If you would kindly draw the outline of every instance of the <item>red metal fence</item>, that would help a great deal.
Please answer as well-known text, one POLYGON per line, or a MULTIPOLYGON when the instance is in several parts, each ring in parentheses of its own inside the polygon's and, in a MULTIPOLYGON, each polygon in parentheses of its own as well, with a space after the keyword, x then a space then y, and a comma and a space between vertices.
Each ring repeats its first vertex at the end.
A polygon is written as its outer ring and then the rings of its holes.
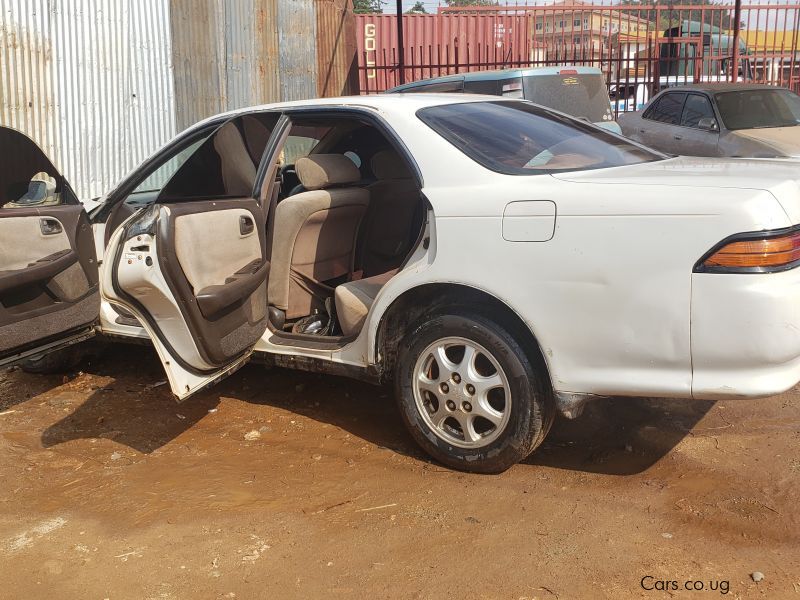
POLYGON ((437 15, 403 15, 404 38, 403 71, 400 75, 396 15, 356 15, 360 93, 376 93, 406 82, 469 71, 521 67, 572 65, 592 66, 601 68, 612 96, 619 100, 618 110, 636 109, 644 98, 666 86, 703 81, 747 81, 786 86, 800 92, 800 4, 767 4, 743 5, 737 29, 733 5, 618 6, 564 3, 545 6, 502 6, 443 8, 437 15))

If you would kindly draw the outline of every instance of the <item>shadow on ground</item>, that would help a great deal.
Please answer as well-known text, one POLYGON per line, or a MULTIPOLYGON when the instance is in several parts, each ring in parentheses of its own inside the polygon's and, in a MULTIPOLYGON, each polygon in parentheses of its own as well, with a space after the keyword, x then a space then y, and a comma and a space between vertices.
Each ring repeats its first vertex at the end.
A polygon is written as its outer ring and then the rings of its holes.
MULTIPOLYGON (((369 442, 424 461, 429 461, 404 429, 389 389, 338 377, 250 365, 216 386, 182 403, 176 403, 164 381, 164 374, 152 348, 121 345, 107 347, 103 357, 83 368, 87 373, 114 380, 110 384, 90 391, 89 397, 72 413, 46 429, 42 435, 43 446, 50 447, 75 439, 108 438, 147 454, 165 445, 195 425, 225 398, 284 409, 319 422, 333 425, 369 442)), ((568 470, 619 475, 639 474, 669 453, 713 406, 713 402, 640 398, 611 398, 596 401, 588 406, 583 416, 573 421, 558 418, 545 443, 524 463, 568 470)), ((50 377, 39 381, 40 392, 61 382, 50 377)), ((36 387, 36 376, 24 375, 36 387)))
POLYGON ((550 433, 541 447, 525 461, 526 464, 539 465, 568 470, 617 475, 629 475, 643 472, 669 453, 713 407, 714 402, 693 400, 642 398, 603 398, 589 403, 582 416, 575 420, 557 419, 550 433))

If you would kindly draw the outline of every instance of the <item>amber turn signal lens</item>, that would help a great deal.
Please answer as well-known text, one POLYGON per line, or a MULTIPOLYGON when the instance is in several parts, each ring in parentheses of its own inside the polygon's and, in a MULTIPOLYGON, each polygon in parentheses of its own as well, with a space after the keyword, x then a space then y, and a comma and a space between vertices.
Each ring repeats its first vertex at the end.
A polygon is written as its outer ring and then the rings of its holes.
POLYGON ((750 268, 770 268, 786 266, 800 259, 800 230, 786 235, 766 238, 738 241, 727 244, 703 262, 704 266, 711 267, 750 268))

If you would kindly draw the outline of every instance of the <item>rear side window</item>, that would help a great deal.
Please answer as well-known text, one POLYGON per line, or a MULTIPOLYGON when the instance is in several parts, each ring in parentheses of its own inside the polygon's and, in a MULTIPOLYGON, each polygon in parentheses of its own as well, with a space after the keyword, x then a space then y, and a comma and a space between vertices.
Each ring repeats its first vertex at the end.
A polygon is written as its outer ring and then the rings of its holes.
POLYGON ((199 148, 204 143, 208 136, 207 135, 202 137, 177 153, 172 156, 154 171, 134 189, 132 195, 159 192, 174 175, 178 170, 199 148))
POLYGON ((687 98, 683 110, 681 124, 683 126, 697 128, 700 120, 704 118, 715 117, 713 109, 708 98, 702 95, 696 94, 690 94, 687 98))
POLYGON ((669 93, 662 96, 653 107, 644 114, 643 118, 648 119, 667 124, 680 125, 683 106, 687 93, 669 93))
POLYGON ((498 101, 494 102, 474 102, 436 106, 423 109, 418 112, 419 118, 465 154, 486 168, 505 174, 524 175, 605 168, 658 160, 665 157, 592 125, 567 116, 558 114, 525 101, 498 101))
POLYGON ((158 202, 206 198, 251 197, 257 170, 267 143, 280 115, 276 112, 246 115, 234 118, 221 126, 186 157, 175 157, 183 160, 158 195, 158 202))

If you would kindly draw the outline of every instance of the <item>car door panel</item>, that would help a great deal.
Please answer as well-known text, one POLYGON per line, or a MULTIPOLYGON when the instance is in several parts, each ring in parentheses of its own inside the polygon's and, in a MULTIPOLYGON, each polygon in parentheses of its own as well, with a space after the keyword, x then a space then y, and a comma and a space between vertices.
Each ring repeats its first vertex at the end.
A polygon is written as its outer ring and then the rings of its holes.
POLYGON ((676 154, 680 152, 678 144, 680 140, 675 137, 681 135, 678 131, 683 107, 687 93, 670 91, 662 94, 654 100, 652 105, 644 112, 640 129, 641 140, 648 145, 663 152, 676 154))
POLYGON ((266 260, 266 220, 262 209, 254 199, 240 199, 213 202, 170 205, 169 220, 162 221, 159 228, 159 259, 174 294, 186 300, 184 307, 190 330, 201 340, 199 347, 204 360, 216 368, 254 344, 264 332, 267 305, 266 286, 269 264, 266 260), (261 225, 244 234, 240 232, 240 220, 243 216, 261 225))
POLYGON ((269 265, 266 260, 264 215, 255 200, 237 199, 179 205, 155 205, 148 210, 158 214, 151 230, 138 232, 136 225, 148 215, 136 215, 115 232, 109 245, 115 252, 105 258, 111 266, 103 284, 103 295, 113 303, 120 303, 142 323, 162 356, 174 393, 181 399, 211 383, 247 357, 251 348, 266 330, 266 283, 269 265), (246 212, 256 225, 251 233, 240 236, 238 218, 246 212), (219 224, 203 232, 203 228, 195 224, 187 226, 190 221, 207 222, 207 214, 219 218, 219 224), (198 238, 177 233, 178 229, 199 232, 198 238), (185 250, 177 250, 175 237, 181 235, 185 250), (197 265, 211 265, 201 276, 197 265), (231 224, 236 228, 229 234, 225 231, 231 224), (228 262, 234 255, 238 262, 228 262))
POLYGON ((711 131, 699 128, 700 121, 705 118, 716 118, 713 108, 709 99, 703 95, 693 93, 688 95, 683 110, 680 127, 675 127, 676 153, 691 156, 718 156, 719 130, 711 131))
POLYGON ((0 166, 0 365, 7 365, 45 349, 58 347, 60 341, 71 341, 92 331, 99 314, 100 303, 97 268, 93 236, 86 214, 67 183, 35 143, 19 132, 0 126, 0 144, 4 152, 11 158, 0 166))
POLYGON ((252 193, 259 160, 267 142, 263 135, 247 137, 247 127, 229 122, 208 138, 165 185, 155 203, 131 216, 112 234, 106 253, 107 270, 102 283, 103 298, 133 314, 149 334, 164 364, 172 390, 180 400, 227 375, 246 362, 255 344, 267 329, 267 281, 269 270, 266 247, 266 216, 262 203, 252 193), (208 190, 225 196, 201 197, 208 190), (261 149, 251 147, 254 139, 261 149))
POLYGON ((680 128, 684 129, 678 133, 680 139, 676 140, 676 153, 688 156, 706 156, 713 157, 718 155, 718 146, 719 136, 718 132, 709 132, 698 129, 686 128, 680 128))

